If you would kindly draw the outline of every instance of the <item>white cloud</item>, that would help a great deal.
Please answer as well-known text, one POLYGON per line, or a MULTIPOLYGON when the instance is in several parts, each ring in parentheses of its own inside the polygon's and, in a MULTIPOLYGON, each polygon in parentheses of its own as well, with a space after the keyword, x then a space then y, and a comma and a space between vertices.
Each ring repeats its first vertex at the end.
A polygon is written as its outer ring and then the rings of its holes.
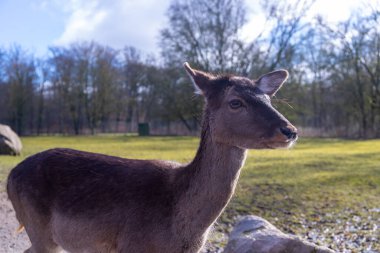
MULTIPOLYGON (((335 23, 347 20, 353 12, 354 10, 358 10, 364 3, 356 0, 316 0, 315 2, 307 12, 304 20, 312 23, 316 16, 321 16, 328 22, 335 23)), ((248 20, 247 24, 242 28, 241 32, 242 38, 248 41, 253 41, 256 37, 260 35, 261 33, 265 35, 271 28, 273 24, 267 21, 265 15, 261 12, 260 4, 256 1, 250 1, 246 0, 248 8, 247 14, 248 20)))
MULTIPOLYGON (((65 15, 65 26, 63 31, 60 36, 55 39, 54 44, 59 45, 66 45, 76 41, 80 41, 85 40, 89 41, 93 40, 117 48, 122 48, 127 45, 135 47, 147 53, 158 53, 158 48, 157 44, 160 29, 164 27, 166 20, 165 13, 170 4, 171 0, 61 0, 35 0, 40 2, 40 7, 49 10, 59 11, 65 15)), ((335 1, 327 0, 317 0, 315 4, 309 13, 310 17, 319 14, 326 16, 329 20, 334 21, 346 19, 351 12, 353 7, 358 5, 357 0, 339 0, 335 1)), ((241 34, 247 41, 251 41, 264 29, 268 29, 268 24, 265 23, 265 17, 260 11, 257 1, 247 1, 249 22, 242 29, 241 34)))
POLYGON ((310 11, 310 14, 314 16, 316 15, 320 15, 325 18, 328 22, 332 22, 335 23, 341 21, 347 20, 351 14, 354 9, 354 8, 358 8, 362 3, 360 1, 354 0, 333 0, 335 1, 327 0, 319 0, 315 2, 310 11))
POLYGON ((153 52, 157 51, 157 38, 165 20, 165 12, 169 4, 168 0, 163 1, 147 0, 131 0, 127 1, 123 0, 108 1, 88 0, 70 0, 68 8, 66 3, 66 10, 68 13, 65 29, 61 35, 55 42, 55 44, 62 45, 66 45, 73 42, 83 40, 92 40, 112 46, 117 48, 121 48, 127 45, 136 47, 146 52, 153 52))
POLYGON ((87 5, 81 6, 74 8, 66 24, 65 30, 61 36, 56 40, 56 44, 67 44, 74 41, 90 38, 95 35, 97 28, 106 18, 109 13, 105 10, 98 7, 97 1, 88 1, 87 5))

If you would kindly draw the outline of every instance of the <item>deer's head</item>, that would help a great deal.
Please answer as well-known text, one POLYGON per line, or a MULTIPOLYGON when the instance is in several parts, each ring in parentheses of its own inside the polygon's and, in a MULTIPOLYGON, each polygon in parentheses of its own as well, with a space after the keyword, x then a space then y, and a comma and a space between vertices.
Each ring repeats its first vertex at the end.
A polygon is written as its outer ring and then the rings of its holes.
POLYGON ((253 149, 289 147, 297 140, 297 129, 281 114, 271 105, 271 97, 277 92, 288 77, 288 72, 285 70, 278 70, 264 75, 256 80, 230 75, 226 75, 218 76, 197 70, 191 68, 187 62, 184 66, 195 86, 206 99, 206 112, 208 115, 208 123, 213 141, 243 148, 253 149))

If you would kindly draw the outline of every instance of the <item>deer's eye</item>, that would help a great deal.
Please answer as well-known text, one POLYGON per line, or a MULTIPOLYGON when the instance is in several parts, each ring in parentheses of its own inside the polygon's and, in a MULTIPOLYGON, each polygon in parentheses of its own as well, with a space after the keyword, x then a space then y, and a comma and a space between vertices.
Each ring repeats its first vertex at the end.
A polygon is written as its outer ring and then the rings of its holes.
POLYGON ((232 109, 237 109, 243 106, 242 102, 239 100, 236 99, 231 101, 230 100, 229 104, 232 109))

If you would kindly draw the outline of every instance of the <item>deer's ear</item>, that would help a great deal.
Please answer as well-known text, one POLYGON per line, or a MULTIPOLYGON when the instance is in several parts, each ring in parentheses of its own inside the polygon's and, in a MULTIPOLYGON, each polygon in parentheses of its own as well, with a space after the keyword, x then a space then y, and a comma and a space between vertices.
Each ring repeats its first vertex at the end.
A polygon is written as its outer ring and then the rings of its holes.
POLYGON ((285 70, 278 70, 266 74, 262 76, 257 80, 255 82, 257 86, 261 91, 270 96, 273 96, 281 87, 283 83, 287 80, 288 76, 288 72, 285 70))
POLYGON ((211 74, 203 72, 198 70, 192 69, 188 63, 186 61, 184 64, 184 67, 188 75, 189 75, 196 90, 196 93, 205 94, 209 86, 209 84, 210 80, 214 77, 211 74))

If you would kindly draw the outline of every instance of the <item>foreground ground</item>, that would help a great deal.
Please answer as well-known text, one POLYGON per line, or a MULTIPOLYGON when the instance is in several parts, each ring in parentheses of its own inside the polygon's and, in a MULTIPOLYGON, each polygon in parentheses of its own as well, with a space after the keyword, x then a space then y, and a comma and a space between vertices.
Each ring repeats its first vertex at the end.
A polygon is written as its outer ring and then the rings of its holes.
MULTIPOLYGON (((328 139, 301 139, 292 150, 272 150, 250 151, 237 188, 236 194, 216 226, 210 239, 209 252, 217 252, 227 241, 226 235, 238 217, 245 214, 254 214, 264 217, 284 231, 296 234, 313 242, 327 246, 339 252, 380 252, 380 140, 359 141, 328 139)), ((78 137, 31 137, 23 138, 24 150, 21 157, 0 156, 0 246, 0 252, 20 252, 28 244, 25 232, 19 235, 13 234, 18 226, 13 213, 4 193, 5 180, 9 170, 26 157, 40 151, 59 146, 131 158, 153 159, 157 158, 187 162, 194 156, 199 139, 191 137, 142 137, 114 135, 78 137)))

